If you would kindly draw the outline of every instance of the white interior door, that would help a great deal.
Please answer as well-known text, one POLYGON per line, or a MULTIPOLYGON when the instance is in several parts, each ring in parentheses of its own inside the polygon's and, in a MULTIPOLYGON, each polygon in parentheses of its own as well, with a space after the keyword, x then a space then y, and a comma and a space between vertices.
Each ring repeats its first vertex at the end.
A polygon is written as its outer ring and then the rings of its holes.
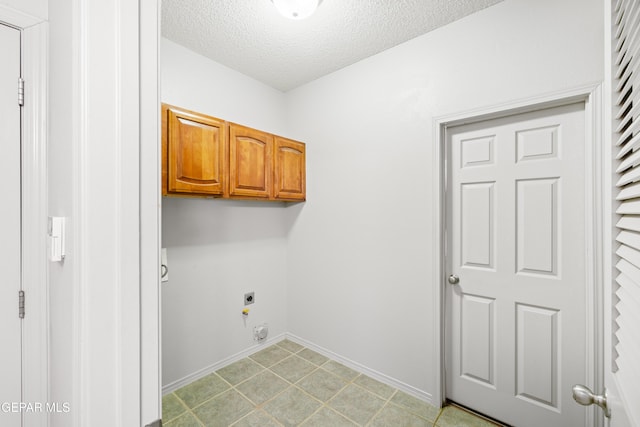
POLYGON ((585 132, 584 103, 578 103, 448 129, 448 273, 458 277, 458 284, 447 285, 446 358, 446 398, 511 425, 557 427, 586 425, 587 410, 573 402, 572 385, 586 382, 586 265, 585 235, 588 231, 585 222, 585 132))
POLYGON ((21 399, 21 320, 18 315, 18 293, 21 288, 21 199, 20 108, 18 104, 18 82, 20 75, 20 31, 0 24, 0 53, 2 57, 0 65, 0 181, 3 186, 2 204, 0 202, 0 270, 2 277, 0 284, 0 338, 2 342, 0 346, 0 404, 4 405, 0 410, 0 425, 8 427, 21 426, 21 412, 6 404, 19 403, 21 399))

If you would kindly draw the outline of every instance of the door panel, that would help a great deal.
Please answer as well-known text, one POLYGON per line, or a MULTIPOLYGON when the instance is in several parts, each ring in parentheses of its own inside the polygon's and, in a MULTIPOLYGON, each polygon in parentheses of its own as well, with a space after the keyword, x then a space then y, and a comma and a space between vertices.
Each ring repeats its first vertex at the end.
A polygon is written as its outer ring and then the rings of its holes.
POLYGON ((463 295, 461 313, 461 355, 460 374, 467 379, 495 389, 496 355, 494 350, 495 346, 495 299, 471 295, 463 295))
MULTIPOLYGON (((2 342, 0 349, 0 403, 19 403, 21 399, 21 323, 18 313, 18 293, 21 287, 21 201, 20 112, 17 98, 18 80, 20 76, 20 31, 0 24, 0 50, 3 56, 0 67, 0 140, 2 155, 0 155, 0 180, 3 184, 3 199, 0 205, 0 236, 2 240, 0 247, 0 270, 2 274, 2 281, 0 285, 0 335, 2 342)), ((21 426, 21 414, 10 409, 0 411, 0 425, 10 427, 21 426)))
POLYGON ((586 370, 585 207, 584 104, 580 103, 466 125, 448 128, 449 172, 447 229, 449 273, 459 276, 459 284, 447 286, 446 376, 447 398, 507 423, 520 426, 577 426, 586 423, 586 411, 571 400, 571 385, 585 381, 586 370))
POLYGON ((517 389, 516 394, 519 398, 542 404, 552 408, 558 408, 558 364, 559 360, 558 349, 558 310, 553 310, 517 303, 516 308, 517 335, 516 339, 517 369, 516 379, 517 389), (542 376, 541 373, 548 373, 542 376))
POLYGON ((524 273, 550 275, 557 275, 557 246, 558 242, 557 229, 557 211, 558 207, 557 192, 559 182, 557 178, 545 179, 517 180, 516 184, 517 214, 517 229, 516 233, 517 249, 517 272, 524 273))
POLYGON ((471 183, 461 185, 461 206, 465 206, 461 212, 461 234, 462 264, 467 267, 494 269, 494 255, 493 251, 495 244, 494 239, 495 221, 494 192, 495 182, 471 183))

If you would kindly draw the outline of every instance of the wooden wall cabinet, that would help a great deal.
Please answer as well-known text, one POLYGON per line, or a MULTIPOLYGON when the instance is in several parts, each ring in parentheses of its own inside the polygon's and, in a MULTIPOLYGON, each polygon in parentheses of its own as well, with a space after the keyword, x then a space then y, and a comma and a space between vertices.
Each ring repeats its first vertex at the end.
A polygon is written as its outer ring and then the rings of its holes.
POLYGON ((229 126, 229 197, 243 197, 267 199, 271 198, 272 178, 273 173, 272 168, 273 136, 267 133, 232 123, 229 126))
POLYGON ((306 194, 306 157, 305 144, 300 142, 276 136, 274 140, 274 182, 273 186, 274 192, 273 196, 275 199, 290 200, 305 200, 306 194))
POLYGON ((306 155, 304 143, 277 136, 244 126, 162 103, 162 190, 164 195, 195 197, 221 197, 225 198, 282 201, 304 201, 306 197, 306 155))
POLYGON ((227 135, 226 125, 224 121, 189 111, 168 106, 163 104, 162 109, 163 194, 177 194, 215 196, 223 196, 226 188, 226 157, 227 135))

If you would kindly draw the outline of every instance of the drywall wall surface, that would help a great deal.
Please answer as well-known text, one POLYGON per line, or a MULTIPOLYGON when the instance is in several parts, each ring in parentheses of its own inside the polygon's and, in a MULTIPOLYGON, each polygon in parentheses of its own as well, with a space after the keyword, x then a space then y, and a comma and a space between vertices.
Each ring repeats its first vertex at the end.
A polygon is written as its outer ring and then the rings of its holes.
POLYGON ((44 20, 48 19, 48 0, 0 0, 0 5, 6 6, 21 12, 32 16, 44 20))
POLYGON ((189 50, 165 38, 161 38, 161 98, 163 102, 255 128, 272 133, 281 134, 285 132, 284 96, 281 92, 189 50))
MULTIPOLYGON (((254 349, 257 344, 253 340, 253 327, 264 322, 269 324, 270 338, 286 332, 286 228, 287 210, 286 204, 235 200, 166 198, 162 199, 162 244, 168 251, 169 281, 162 283, 162 341, 163 385, 167 385, 220 363, 241 352, 254 349), (255 292, 255 302, 246 318, 242 315, 244 292, 255 292)), ((284 101, 282 93, 163 39, 161 45, 161 101, 274 133, 284 133, 284 101)))
POLYGON ((50 372, 50 403, 67 404, 68 410, 49 414, 52 426, 87 425, 139 425, 141 421, 140 346, 140 220, 139 206, 140 148, 139 113, 140 109, 139 48, 154 48, 153 44, 138 42, 140 28, 138 14, 140 3, 127 0, 88 1, 60 0, 52 3, 49 19, 49 120, 48 157, 49 215, 66 217, 66 256, 64 262, 49 264, 50 372))
MULTIPOLYGON (((49 110, 48 167, 48 189, 49 215, 67 217, 66 247, 67 255, 64 263, 51 263, 49 267, 49 291, 50 365, 49 374, 50 397, 52 402, 68 402, 73 407, 77 407, 78 403, 75 399, 73 378, 75 374, 74 362, 74 323, 79 307, 74 294, 75 280, 74 271, 77 267, 75 240, 72 232, 74 223, 73 172, 72 164, 73 142, 73 99, 69 94, 74 74, 73 63, 73 12, 72 1, 57 1, 56 7, 51 8, 49 24, 49 110)), ((73 425, 73 413, 51 413, 51 426, 66 426, 73 425)))
POLYGON ((437 283, 433 283, 433 270, 439 256, 435 249, 439 231, 434 225, 434 208, 438 193, 433 187, 433 169, 438 161, 434 154, 434 118, 530 98, 598 82, 603 80, 603 9, 602 0, 507 0, 435 31, 415 39, 287 93, 287 119, 291 130, 307 143, 307 203, 291 212, 292 217, 287 250, 288 328, 293 334, 405 384, 424 397, 437 395, 437 356, 433 349, 438 336, 434 312, 437 283))
POLYGON ((271 337, 285 332, 285 304, 286 300, 285 271, 286 242, 281 224, 283 213, 279 207, 261 206, 257 203, 211 200, 187 200, 166 197, 163 201, 163 244, 168 250, 169 281, 162 283, 162 326, 163 384, 167 385, 225 360, 256 345, 252 335, 254 326, 267 321, 271 337), (249 306, 250 312, 246 318, 242 314, 244 293, 255 292, 255 303, 249 306))

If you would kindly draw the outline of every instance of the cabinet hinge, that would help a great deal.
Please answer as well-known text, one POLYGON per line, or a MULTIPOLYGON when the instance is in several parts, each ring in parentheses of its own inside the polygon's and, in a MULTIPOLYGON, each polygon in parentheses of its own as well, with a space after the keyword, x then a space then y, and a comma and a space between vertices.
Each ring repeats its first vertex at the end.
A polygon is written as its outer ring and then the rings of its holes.
POLYGON ((24 106, 24 79, 20 78, 19 77, 18 84, 18 100, 19 106, 24 106))
POLYGON ((21 289, 19 292, 19 318, 21 318, 21 319, 25 317, 25 292, 21 289))

